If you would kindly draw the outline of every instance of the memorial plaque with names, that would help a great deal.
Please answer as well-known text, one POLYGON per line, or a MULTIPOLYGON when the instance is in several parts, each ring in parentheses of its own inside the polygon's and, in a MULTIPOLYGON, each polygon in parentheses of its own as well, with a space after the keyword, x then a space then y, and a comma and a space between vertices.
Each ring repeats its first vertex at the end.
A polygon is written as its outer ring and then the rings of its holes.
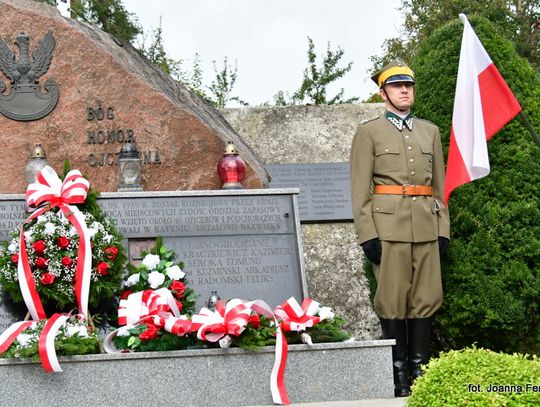
POLYGON ((352 213, 349 163, 343 162, 341 163, 303 163, 281 164, 270 164, 265 167, 271 175, 271 188, 300 188, 300 194, 298 198, 299 214, 301 222, 336 221, 349 221, 353 219, 352 213))
MULTIPOLYGON (((175 251, 178 260, 185 263, 186 278, 199 297, 197 308, 205 305, 213 290, 222 298, 262 299, 273 307, 293 296, 300 302, 308 294, 304 273, 296 197, 298 189, 265 190, 215 191, 140 192, 126 193, 105 193, 97 200, 105 213, 116 222, 118 230, 124 237, 127 248, 134 252, 141 252, 137 245, 147 245, 144 240, 162 236, 166 246, 175 251)), ((1 240, 7 239, 9 232, 25 220, 23 196, 18 199, 13 195, 0 196, 0 210, 8 228, 0 227, 1 240)))

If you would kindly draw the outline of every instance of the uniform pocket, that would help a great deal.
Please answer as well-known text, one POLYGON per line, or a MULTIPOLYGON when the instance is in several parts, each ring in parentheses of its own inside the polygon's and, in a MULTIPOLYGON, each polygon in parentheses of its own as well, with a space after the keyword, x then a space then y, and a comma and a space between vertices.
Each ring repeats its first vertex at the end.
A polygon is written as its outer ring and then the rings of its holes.
POLYGON ((388 202, 380 201, 382 202, 373 203, 372 210, 373 213, 389 214, 393 214, 394 212, 394 206, 393 202, 388 202))
POLYGON ((423 168, 426 173, 431 175, 433 171, 433 148, 431 145, 427 145, 421 144, 420 146, 422 154, 423 166, 423 168))
POLYGON ((401 166, 401 160, 400 149, 399 145, 379 145, 375 146, 375 150, 374 171, 379 174, 394 174, 400 170, 401 166))

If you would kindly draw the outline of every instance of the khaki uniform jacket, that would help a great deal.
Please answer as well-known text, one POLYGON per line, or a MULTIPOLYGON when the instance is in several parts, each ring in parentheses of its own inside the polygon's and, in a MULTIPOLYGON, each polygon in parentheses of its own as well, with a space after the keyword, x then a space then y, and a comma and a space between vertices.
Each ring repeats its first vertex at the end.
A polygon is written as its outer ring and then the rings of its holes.
POLYGON ((382 240, 400 242, 423 242, 437 240, 439 235, 450 239, 450 224, 448 210, 443 204, 444 176, 444 162, 438 126, 430 122, 414 117, 412 131, 404 126, 401 132, 383 115, 378 118, 359 125, 352 144, 350 160, 352 207, 359 244, 376 237, 382 240), (433 185, 433 196, 409 196, 372 194, 372 185, 433 185))

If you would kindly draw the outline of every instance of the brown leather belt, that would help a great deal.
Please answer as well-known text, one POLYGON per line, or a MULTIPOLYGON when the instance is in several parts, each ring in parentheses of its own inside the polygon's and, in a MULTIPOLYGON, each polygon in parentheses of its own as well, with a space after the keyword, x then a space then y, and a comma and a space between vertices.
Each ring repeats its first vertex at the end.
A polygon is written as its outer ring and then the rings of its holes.
POLYGON ((433 196, 433 186, 413 185, 402 185, 404 186, 396 185, 374 185, 374 193, 377 194, 405 195, 426 196, 433 196))

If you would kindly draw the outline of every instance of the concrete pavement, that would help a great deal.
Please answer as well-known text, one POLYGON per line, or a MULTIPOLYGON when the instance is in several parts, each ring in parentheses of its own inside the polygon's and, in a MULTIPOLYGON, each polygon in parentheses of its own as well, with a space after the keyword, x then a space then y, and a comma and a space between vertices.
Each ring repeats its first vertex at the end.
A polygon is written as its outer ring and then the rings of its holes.
MULTIPOLYGON (((292 407, 402 407, 406 405, 407 397, 400 397, 402 398, 380 399, 366 400, 344 401, 330 401, 324 402, 302 403, 294 403, 289 405, 292 407)), ((275 405, 270 406, 262 406, 265 407, 275 407, 275 405)))

